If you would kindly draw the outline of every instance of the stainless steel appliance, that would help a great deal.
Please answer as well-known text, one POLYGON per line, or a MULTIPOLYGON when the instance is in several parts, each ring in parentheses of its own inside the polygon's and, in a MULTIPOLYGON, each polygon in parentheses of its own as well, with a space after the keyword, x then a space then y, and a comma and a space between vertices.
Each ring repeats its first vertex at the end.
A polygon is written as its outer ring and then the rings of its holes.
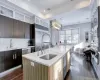
POLYGON ((22 55, 26 54, 31 53, 31 48, 26 48, 22 49, 22 55))
POLYGON ((49 31, 48 28, 41 26, 37 25, 35 28, 35 51, 40 51, 41 49, 45 49, 49 47, 49 44, 47 43, 42 43, 45 42, 50 42, 50 37, 48 35, 49 35, 49 31), (47 35, 45 35, 46 33, 47 35))
POLYGON ((39 51, 39 50, 48 48, 49 46, 50 45, 46 42, 50 42, 50 38, 49 37, 48 38, 49 33, 45 31, 41 31, 37 29, 36 28, 35 37, 35 51, 39 51), (46 35, 43 37, 44 34, 48 34, 48 35, 46 35))

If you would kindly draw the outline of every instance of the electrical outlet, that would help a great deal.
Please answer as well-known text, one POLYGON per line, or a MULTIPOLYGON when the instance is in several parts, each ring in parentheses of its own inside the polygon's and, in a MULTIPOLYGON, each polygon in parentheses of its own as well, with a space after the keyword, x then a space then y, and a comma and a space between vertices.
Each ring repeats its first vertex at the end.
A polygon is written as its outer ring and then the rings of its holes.
POLYGON ((31 62, 31 66, 34 66, 34 62, 31 62))

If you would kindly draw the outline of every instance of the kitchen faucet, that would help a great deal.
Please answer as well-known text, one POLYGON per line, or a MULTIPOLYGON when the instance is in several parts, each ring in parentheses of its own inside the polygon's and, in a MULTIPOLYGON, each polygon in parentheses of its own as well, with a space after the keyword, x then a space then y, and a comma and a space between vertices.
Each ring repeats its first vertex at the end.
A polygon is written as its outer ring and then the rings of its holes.
MULTIPOLYGON (((43 42, 44 37, 46 34, 49 38, 50 39, 51 38, 49 34, 45 33, 42 35, 41 47, 41 49, 40 47, 41 54, 45 54, 44 53, 43 49, 44 51, 43 46, 44 43, 48 43, 49 45, 49 49, 50 47, 50 43, 52 42, 43 42)), ((39 57, 39 53, 38 51, 38 55, 39 57)))
POLYGON ((12 48, 12 39, 10 39, 10 48, 12 48))
POLYGON ((47 43, 49 44, 49 48, 50 48, 50 43, 52 42, 43 42, 44 37, 46 34, 49 38, 50 41, 50 35, 46 33, 45 32, 42 36, 41 48, 42 55, 43 53, 43 49, 44 51, 43 46, 44 45, 42 44, 47 43))

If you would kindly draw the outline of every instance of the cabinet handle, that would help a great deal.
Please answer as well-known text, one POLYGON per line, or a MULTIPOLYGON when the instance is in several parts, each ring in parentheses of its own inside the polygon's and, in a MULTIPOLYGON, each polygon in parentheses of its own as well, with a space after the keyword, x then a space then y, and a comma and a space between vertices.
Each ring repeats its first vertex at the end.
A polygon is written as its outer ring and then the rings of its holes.
POLYGON ((14 54, 13 56, 13 61, 14 59, 14 54))
POLYGON ((17 57, 15 53, 15 55, 15 60, 17 57))

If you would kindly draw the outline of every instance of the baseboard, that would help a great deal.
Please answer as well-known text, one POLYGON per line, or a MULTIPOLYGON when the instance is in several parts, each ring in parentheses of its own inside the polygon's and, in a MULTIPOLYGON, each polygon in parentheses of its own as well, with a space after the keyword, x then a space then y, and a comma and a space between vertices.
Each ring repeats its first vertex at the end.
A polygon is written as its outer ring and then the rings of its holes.
POLYGON ((1 78, 7 75, 17 69, 21 67, 21 65, 18 66, 8 70, 1 73, 0 74, 0 78, 1 78))
POLYGON ((93 62, 90 63, 94 72, 96 79, 99 80, 99 78, 95 69, 92 63, 93 62))

